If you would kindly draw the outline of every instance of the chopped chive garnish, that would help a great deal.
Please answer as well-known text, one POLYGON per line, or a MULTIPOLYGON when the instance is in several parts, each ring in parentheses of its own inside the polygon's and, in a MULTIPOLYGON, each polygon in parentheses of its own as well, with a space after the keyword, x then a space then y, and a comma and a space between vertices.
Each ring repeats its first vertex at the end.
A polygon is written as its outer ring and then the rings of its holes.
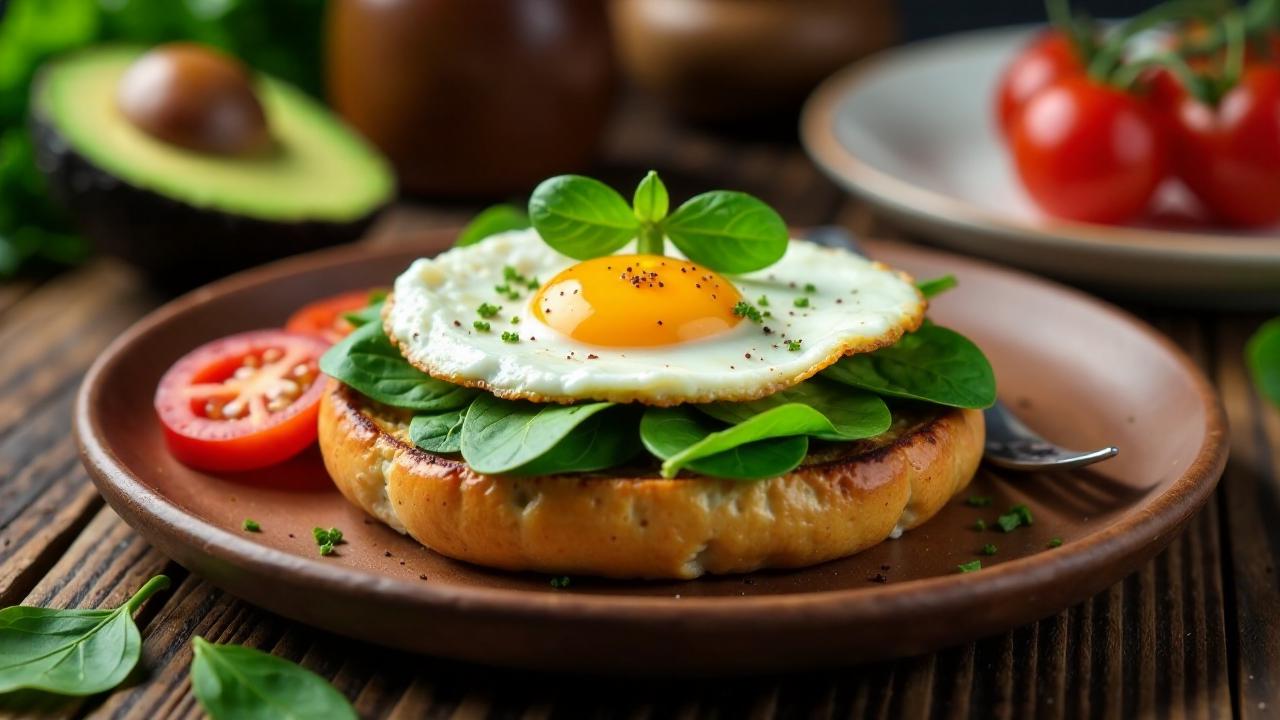
POLYGON ((1051 549, 1059 547, 1063 544, 1063 540, 1059 537, 1054 537, 1048 541, 1047 547, 1051 549))
POLYGON ((997 554, 997 549, 996 545, 988 543, 983 546, 980 551, 981 555, 991 556, 997 554))
POLYGON ((328 530, 329 542, 336 544, 343 542, 343 535, 342 531, 335 527, 332 527, 328 530))
POLYGON ((759 310, 746 301, 740 301, 733 307, 732 311, 735 316, 746 318, 757 324, 762 322, 762 316, 759 310))
POLYGON ((805 297, 797 297, 793 302, 794 306, 798 308, 805 308, 809 307, 810 303, 809 298, 805 297))
POLYGON ((768 307, 769 303, 768 299, 766 295, 761 295, 757 301, 757 305, 761 307, 768 307))
POLYGON ((979 571, 982 566, 980 560, 974 559, 976 560, 969 561, 956 566, 958 572, 963 573, 969 573, 979 571))
POLYGON ((804 292, 812 294, 816 292, 817 290, 816 286, 812 283, 806 283, 804 287, 804 292))
POLYGON ((511 343, 519 343, 519 337, 518 333, 511 331, 504 331, 501 336, 501 338, 504 342, 511 343))
POLYGON ((503 271, 504 279, 508 281, 523 281, 523 277, 514 266, 504 266, 503 271))
POLYGON ((980 532, 986 530, 987 528, 986 522, 980 518, 974 523, 974 529, 980 532))
POLYGON ((519 324, 520 320, 521 319, 517 316, 513 316, 510 320, 511 325, 512 324, 519 324))
POLYGON ((563 576, 559 577, 553 577, 550 581, 550 587, 558 589, 563 589, 569 587, 571 583, 571 579, 567 576, 563 576))
POLYGON ((317 527, 313 527, 313 537, 317 545, 321 547, 322 554, 330 554, 332 551, 332 546, 342 542, 343 536, 342 531, 335 527, 327 529, 317 527), (330 551, 325 553, 323 549, 326 545, 330 546, 330 551))
POLYGON ((1029 526, 1033 524, 1033 518, 1029 509, 1026 505, 1018 505, 1013 507, 1006 513, 998 517, 997 523, 1004 532, 1010 532, 1019 527, 1024 526, 1029 526))
POLYGON ((493 318, 501 309, 501 307, 487 303, 482 303, 477 309, 477 313, 483 318, 493 318))
POLYGON ((786 340, 787 346, 789 351, 796 352, 800 350, 802 342, 801 340, 786 340))
POLYGON ((988 496, 978 496, 969 496, 966 500, 966 505, 973 507, 985 507, 990 506, 992 502, 992 498, 988 496))
POLYGON ((333 542, 325 542, 319 546, 319 554, 323 556, 328 556, 333 554, 335 550, 333 542))
POLYGON ((491 328, 490 322, 479 320, 473 321, 473 326, 477 331, 484 332, 489 332, 491 328))
POLYGON ((255 520, 246 518, 242 524, 242 529, 247 532, 252 532, 256 533, 261 531, 261 525, 255 520))

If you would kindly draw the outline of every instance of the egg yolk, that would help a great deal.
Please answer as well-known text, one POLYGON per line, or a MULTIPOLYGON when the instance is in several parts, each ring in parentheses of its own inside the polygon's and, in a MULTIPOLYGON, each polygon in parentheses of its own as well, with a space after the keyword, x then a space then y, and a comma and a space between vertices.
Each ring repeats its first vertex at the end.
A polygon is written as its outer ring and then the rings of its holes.
POLYGON ((651 255, 619 255, 586 260, 566 269, 544 285, 533 299, 533 311, 542 322, 566 336, 587 344, 615 347, 648 347, 678 344, 725 332, 742 320, 732 310, 742 298, 732 283, 709 269, 681 259, 651 255))

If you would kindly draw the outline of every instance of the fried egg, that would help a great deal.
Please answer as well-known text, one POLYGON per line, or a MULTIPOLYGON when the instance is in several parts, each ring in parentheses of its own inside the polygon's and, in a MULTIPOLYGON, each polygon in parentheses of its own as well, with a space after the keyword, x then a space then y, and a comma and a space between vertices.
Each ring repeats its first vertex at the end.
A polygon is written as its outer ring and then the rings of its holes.
POLYGON ((595 399, 662 406, 717 401, 743 401, 764 397, 807 379, 843 356, 889 346, 921 323, 927 305, 909 276, 846 251, 793 239, 783 259, 764 270, 728 278, 678 256, 637 255, 629 248, 605 257, 576 262, 547 246, 533 229, 502 234, 413 263, 396 281, 383 322, 390 337, 410 363, 433 376, 460 385, 481 388, 505 398, 567 403, 595 399))

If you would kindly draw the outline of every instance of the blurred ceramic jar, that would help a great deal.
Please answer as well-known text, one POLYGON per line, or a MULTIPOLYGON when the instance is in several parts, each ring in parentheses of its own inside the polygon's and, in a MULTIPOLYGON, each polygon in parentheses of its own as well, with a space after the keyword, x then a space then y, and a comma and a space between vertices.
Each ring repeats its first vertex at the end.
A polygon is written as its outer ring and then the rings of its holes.
POLYGON ((728 120, 755 113, 778 113, 794 110, 818 82, 842 66, 892 43, 897 28, 891 0, 611 0, 611 18, 622 68, 637 85, 656 94, 681 113, 700 120, 728 120))
POLYGON ((414 193, 453 196, 495 195, 529 191, 543 177, 586 167, 603 130, 613 96, 613 57, 606 10, 600 0, 333 0, 329 10, 327 76, 329 99, 339 113, 391 157, 405 188, 414 193))

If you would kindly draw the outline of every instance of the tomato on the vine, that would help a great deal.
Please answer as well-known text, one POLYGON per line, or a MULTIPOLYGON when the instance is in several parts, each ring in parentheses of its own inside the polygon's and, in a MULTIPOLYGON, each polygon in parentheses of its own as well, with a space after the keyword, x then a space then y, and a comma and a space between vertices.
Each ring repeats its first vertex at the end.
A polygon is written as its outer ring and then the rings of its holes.
POLYGON ((1013 122, 1011 143, 1016 168, 1026 190, 1039 206, 1053 215, 1087 222, 1118 223, 1129 221, 1143 213, 1167 172, 1167 145, 1165 133, 1147 105, 1130 93, 1075 75, 1042 90, 1032 98, 1013 122))
POLYGON ((1268 225, 1280 221, 1280 66, 1255 64, 1246 67, 1237 84, 1223 95, 1216 109, 1185 93, 1174 109, 1173 123, 1175 161, 1179 177, 1218 220, 1238 226, 1268 225))
POLYGON ((319 338, 280 330, 259 330, 232 335, 201 346, 179 359, 163 376, 157 388, 154 402, 170 451, 180 462, 195 468, 213 471, 239 471, 265 467, 284 461, 311 445, 317 438, 318 405, 325 382, 318 369, 318 360, 329 344, 319 338))
POLYGON ((284 329, 321 338, 331 343, 337 342, 354 330, 354 326, 344 318, 346 314, 359 310, 369 305, 373 294, 370 290, 359 290, 340 294, 309 303, 298 310, 287 320, 284 329))
POLYGON ((1006 68, 999 82, 997 94, 997 116, 1001 132, 1006 138, 1010 135, 1014 121, 1024 107, 1037 93, 1064 78, 1085 74, 1085 67, 1072 40, 1064 33, 1055 29, 1041 33, 1018 54, 1006 68))

